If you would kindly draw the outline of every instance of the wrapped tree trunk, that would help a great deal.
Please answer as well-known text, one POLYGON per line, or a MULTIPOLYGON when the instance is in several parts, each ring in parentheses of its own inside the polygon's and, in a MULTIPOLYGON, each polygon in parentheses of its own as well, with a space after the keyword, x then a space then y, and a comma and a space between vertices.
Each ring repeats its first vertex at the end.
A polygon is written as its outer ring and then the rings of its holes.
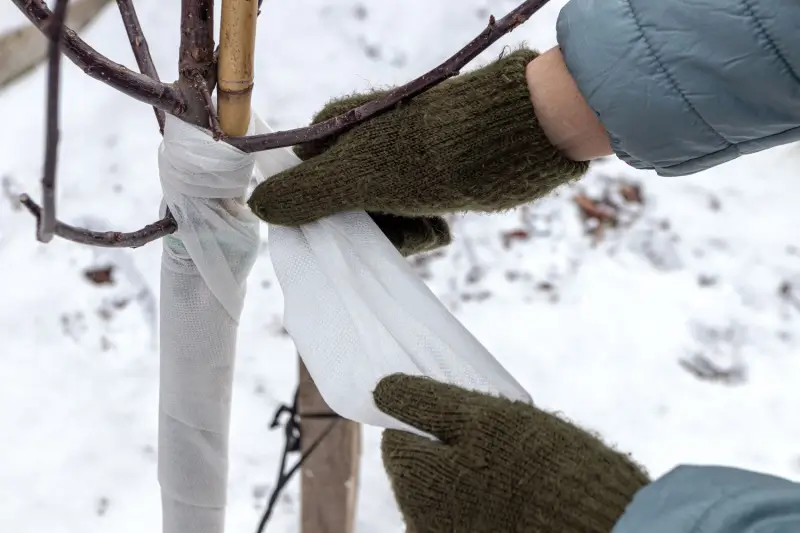
MULTIPOLYGON (((177 222, 178 232, 164 240, 161 275, 161 349, 158 468, 162 493, 163 533, 224 533, 227 496, 230 418, 238 327, 245 296, 246 281, 257 255, 260 223, 244 205, 254 163, 251 156, 222 143, 209 143, 207 134, 170 116, 165 121, 164 141, 159 149, 159 168, 166 207, 177 222)), ((213 0, 183 0, 180 85, 186 94, 188 111, 193 123, 211 127, 215 138, 222 136, 208 85, 214 76, 213 0)), ((249 66, 226 51, 231 41, 223 39, 220 57, 226 59, 229 72, 252 71, 252 53, 249 66)), ((244 33, 254 34, 255 13, 245 25, 231 27, 231 17, 223 17, 223 36, 244 33)), ((231 132, 246 132, 249 121, 249 111, 228 122, 231 132)), ((222 12, 248 4, 256 5, 250 0, 225 0, 222 12)))

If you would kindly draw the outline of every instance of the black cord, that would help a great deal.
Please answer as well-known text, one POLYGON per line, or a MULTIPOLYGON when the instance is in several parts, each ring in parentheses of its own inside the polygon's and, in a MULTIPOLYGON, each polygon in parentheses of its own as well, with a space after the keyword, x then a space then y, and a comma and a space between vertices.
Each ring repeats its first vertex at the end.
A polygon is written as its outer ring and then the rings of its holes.
POLYGON ((283 425, 284 431, 284 445, 275 486, 268 500, 267 506, 260 520, 256 533, 263 533, 280 495, 285 487, 306 460, 334 428, 341 418, 336 414, 331 412, 325 413, 305 413, 301 415, 298 410, 299 385, 295 392, 292 406, 282 405, 275 412, 270 429, 275 429, 283 425), (333 419, 326 429, 313 442, 294 465, 287 470, 287 462, 289 454, 301 451, 301 419, 333 419), (283 415, 288 415, 285 421, 281 422, 283 415))

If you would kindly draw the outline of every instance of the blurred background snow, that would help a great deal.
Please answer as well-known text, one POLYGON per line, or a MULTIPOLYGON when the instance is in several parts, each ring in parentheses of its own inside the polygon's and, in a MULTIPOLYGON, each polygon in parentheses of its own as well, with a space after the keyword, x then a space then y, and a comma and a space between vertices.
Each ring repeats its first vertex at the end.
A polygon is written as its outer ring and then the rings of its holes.
MULTIPOLYGON (((558 410, 633 454, 657 476, 679 463, 727 464, 800 479, 800 422, 796 415, 800 389, 794 384, 800 373, 800 209, 800 150, 793 146, 747 157, 702 174, 684 178, 663 178, 629 169, 615 159, 597 163, 588 178, 522 210, 498 216, 470 216, 454 218, 455 242, 447 251, 413 259, 418 271, 447 305, 545 407, 558 410)), ((0 531, 76 533, 159 531, 161 518, 155 454, 158 371, 157 326, 159 243, 136 250, 100 251, 57 240, 46 246, 35 242, 33 218, 17 208, 14 195, 25 190, 38 197, 44 138, 44 72, 41 68, 0 94, 0 180, 0 428, 0 531)), ((303 126, 327 100, 341 94, 402 83, 438 64, 482 30, 490 14, 501 16, 517 4, 507 0, 457 0, 386 2, 339 0, 266 0, 259 24, 254 108, 276 129, 303 126)), ((106 87, 64 61, 59 210, 64 221, 129 231, 156 219, 160 197, 156 153, 160 138, 150 109, 106 87)), ((254 530, 277 468, 283 437, 267 428, 275 407, 291 399, 296 380, 296 353, 281 327, 282 299, 265 248, 251 278, 239 343, 232 424, 228 532, 254 530)), ((379 430, 365 431, 357 532, 404 531, 378 457, 379 430)), ((162 79, 176 78, 179 8, 154 0, 137 0, 136 6, 162 79)), ((555 44, 554 22, 562 2, 555 1, 476 60, 478 66, 521 41, 542 49, 555 44)), ((95 49, 132 68, 136 67, 114 3, 82 35, 95 49)), ((277 509, 269 531, 292 532, 298 527, 297 484, 293 484, 277 509)), ((0 3, 0 31, 26 22, 11 2, 0 3)))

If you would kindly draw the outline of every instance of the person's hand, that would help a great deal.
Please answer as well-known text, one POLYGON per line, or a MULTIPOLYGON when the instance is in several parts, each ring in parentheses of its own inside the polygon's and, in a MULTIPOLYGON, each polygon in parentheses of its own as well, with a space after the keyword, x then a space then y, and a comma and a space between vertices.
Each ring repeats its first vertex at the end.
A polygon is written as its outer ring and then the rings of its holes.
POLYGON ((374 391, 374 399, 379 409, 391 416, 437 438, 438 442, 403 431, 385 430, 382 442, 383 461, 409 533, 609 533, 637 491, 649 482, 648 475, 627 456, 608 447, 597 437, 554 415, 527 404, 493 397, 437 382, 427 378, 396 374, 381 380, 374 391))
MULTIPOLYGON (((332 139, 297 147, 297 153, 308 160, 265 181, 256 188, 248 202, 253 212, 265 222, 282 225, 301 225, 338 212, 360 209, 374 214, 416 218, 427 216, 438 231, 443 214, 470 211, 492 212, 507 210, 545 195, 558 185, 582 176, 588 170, 588 163, 571 160, 554 147, 541 128, 533 109, 526 79, 526 65, 537 56, 536 52, 524 49, 512 53, 482 68, 450 79, 411 100, 332 139)), ((316 119, 329 118, 378 96, 374 92, 331 103, 316 119)))
MULTIPOLYGON (((369 212, 368 214, 402 255, 407 256, 423 252, 431 251, 441 247, 449 245, 452 239, 449 226, 444 218, 437 216, 402 216, 380 213, 369 212)), ((367 102, 381 94, 356 95, 335 100, 326 105, 312 120, 312 124, 319 123, 344 113, 367 102)), ((322 154, 333 145, 337 137, 330 137, 323 140, 303 144, 295 147, 294 152, 301 160, 305 161, 322 154)))

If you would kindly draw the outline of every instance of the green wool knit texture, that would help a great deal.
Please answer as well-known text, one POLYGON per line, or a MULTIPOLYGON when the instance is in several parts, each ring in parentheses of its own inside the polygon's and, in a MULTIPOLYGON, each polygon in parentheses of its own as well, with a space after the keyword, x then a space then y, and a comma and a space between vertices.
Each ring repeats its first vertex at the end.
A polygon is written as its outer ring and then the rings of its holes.
MULTIPOLYGON (((525 67, 538 53, 521 48, 481 68, 449 79, 426 92, 334 138, 296 147, 296 153, 307 161, 260 184, 252 194, 249 204, 255 214, 269 223, 284 225, 300 225, 337 212, 360 209, 370 212, 403 217, 433 217, 465 211, 492 212, 507 210, 546 195, 555 187, 584 175, 589 164, 568 160, 550 143, 537 121, 531 104, 525 76, 525 67)), ((353 96, 330 103, 314 120, 324 120, 380 96, 384 91, 353 96)))
POLYGON ((382 445, 383 461, 409 533, 609 533, 637 491, 650 482, 647 473, 627 456, 607 446, 596 436, 555 415, 527 404, 488 396, 420 377, 397 374, 383 379, 374 392, 375 403, 384 412, 437 438, 439 442, 397 430, 385 430, 382 445))
MULTIPOLYGON (((449 226, 444 218, 437 216, 415 216, 411 217, 379 213, 368 212, 372 219, 403 256, 408 256, 437 249, 449 245, 452 240, 449 226)), ((379 96, 378 92, 362 95, 357 95, 331 102, 313 118, 312 123, 317 123, 342 114, 379 96)), ((294 152, 301 160, 305 161, 321 154, 333 145, 336 140, 335 136, 323 140, 307 143, 294 147, 294 152)))

